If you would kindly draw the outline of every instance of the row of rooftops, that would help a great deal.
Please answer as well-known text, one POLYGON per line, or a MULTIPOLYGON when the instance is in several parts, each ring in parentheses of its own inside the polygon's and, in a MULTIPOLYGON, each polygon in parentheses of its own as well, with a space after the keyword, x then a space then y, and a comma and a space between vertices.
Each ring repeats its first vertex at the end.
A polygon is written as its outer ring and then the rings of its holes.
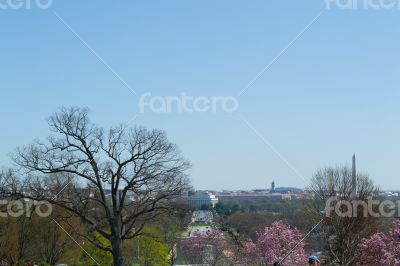
POLYGON ((203 193, 205 194, 209 193, 217 196, 217 197, 221 196, 234 195, 238 196, 239 195, 253 195, 257 196, 264 195, 271 195, 292 194, 301 194, 305 193, 305 191, 301 189, 292 187, 278 187, 273 190, 269 189, 264 189, 242 190, 224 190, 220 191, 210 190, 198 190, 194 193, 191 194, 199 194, 203 193))

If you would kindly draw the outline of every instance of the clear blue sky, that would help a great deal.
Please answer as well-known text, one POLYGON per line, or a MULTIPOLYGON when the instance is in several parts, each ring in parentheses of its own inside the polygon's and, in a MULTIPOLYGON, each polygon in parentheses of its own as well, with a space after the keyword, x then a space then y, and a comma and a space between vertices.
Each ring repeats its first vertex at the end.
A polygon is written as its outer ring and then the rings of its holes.
POLYGON ((33 7, 29 9, 0 10, 0 73, 1 103, 0 158, 2 166, 9 164, 8 153, 18 146, 46 136, 48 131, 44 119, 61 106, 88 106, 92 111, 92 119, 105 127, 129 121, 139 112, 139 98, 145 91, 156 95, 178 95, 182 92, 196 96, 230 95, 235 96, 266 66, 323 10, 322 14, 238 100, 241 106, 235 113, 175 113, 161 114, 146 112, 137 117, 132 123, 166 130, 171 140, 178 144, 186 158, 193 162, 192 179, 195 188, 223 189, 256 188, 269 187, 272 180, 279 186, 304 187, 312 174, 322 166, 350 164, 352 154, 357 153, 359 171, 367 173, 384 189, 400 189, 398 165, 400 165, 400 51, 400 9, 382 10, 346 10, 334 8, 326 11, 324 1, 308 0, 243 1, 223 0, 140 1, 58 0, 48 9, 43 10, 33 7), (136 97, 83 43, 82 39, 137 93, 136 97), (81 41, 61 22, 60 17, 81 37, 81 41))

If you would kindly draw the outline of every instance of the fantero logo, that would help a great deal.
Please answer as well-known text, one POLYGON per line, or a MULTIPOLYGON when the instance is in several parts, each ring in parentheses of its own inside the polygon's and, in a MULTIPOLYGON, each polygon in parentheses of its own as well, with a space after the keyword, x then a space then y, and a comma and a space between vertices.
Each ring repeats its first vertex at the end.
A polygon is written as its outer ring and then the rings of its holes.
POLYGON ((0 10, 2 9, 4 10, 11 9, 30 9, 34 8, 43 9, 47 9, 51 7, 53 3, 53 0, 0 0, 0 10))
POLYGON ((202 113, 209 112, 213 113, 220 112, 231 113, 236 111, 239 106, 238 100, 232 96, 213 96, 209 97, 203 96, 191 96, 183 92, 179 95, 175 96, 153 96, 150 92, 146 92, 140 97, 139 104, 139 108, 141 113, 148 111, 156 113, 171 113, 175 112, 180 113, 202 113))
POLYGON ((20 200, 0 200, 0 217, 4 218, 7 217, 19 217, 23 216, 30 217, 34 213, 40 217, 49 217, 51 214, 53 209, 51 203, 44 201, 20 200))
POLYGON ((400 9, 400 0, 325 0, 327 10, 328 9, 334 8, 341 9, 353 9, 351 10, 358 9, 381 9, 385 10, 390 9, 396 9, 394 8, 400 9))
POLYGON ((333 212, 339 217, 349 217, 347 218, 363 216, 364 217, 399 217, 400 211, 400 201, 393 201, 387 200, 381 201, 370 197, 364 200, 344 200, 337 197, 331 197, 326 201, 325 212, 326 217, 331 217, 333 212))

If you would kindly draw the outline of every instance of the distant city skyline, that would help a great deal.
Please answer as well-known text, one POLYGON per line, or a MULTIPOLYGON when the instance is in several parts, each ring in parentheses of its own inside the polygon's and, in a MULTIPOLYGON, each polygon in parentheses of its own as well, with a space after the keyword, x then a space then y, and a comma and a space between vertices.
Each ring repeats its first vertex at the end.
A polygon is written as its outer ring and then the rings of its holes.
POLYGON ((124 123, 166 130, 170 140, 179 146, 183 154, 193 165, 190 178, 195 189, 252 189, 268 187, 274 180, 277 187, 306 187, 311 177, 318 169, 329 166, 351 165, 351 155, 356 152, 358 171, 369 175, 374 182, 384 190, 400 189, 397 166, 400 158, 400 116, 399 35, 400 9, 380 10, 366 9, 348 10, 332 7, 327 9, 325 1, 191 1, 127 1, 111 3, 91 1, 54 1, 47 9, 0 9, 1 34, 0 53, 1 88, 0 107, 1 129, 0 166, 11 165, 8 155, 15 147, 46 137, 49 133, 44 119, 62 106, 86 106, 91 109, 91 119, 106 128, 124 123))

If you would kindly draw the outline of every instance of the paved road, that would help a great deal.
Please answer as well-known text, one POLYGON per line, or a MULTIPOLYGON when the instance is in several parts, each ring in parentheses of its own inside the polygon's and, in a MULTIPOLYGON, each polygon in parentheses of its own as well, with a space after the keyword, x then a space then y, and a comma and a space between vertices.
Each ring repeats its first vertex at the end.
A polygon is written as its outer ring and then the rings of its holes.
POLYGON ((212 224, 213 222, 213 216, 212 212, 208 211, 200 210, 196 211, 194 211, 192 217, 192 223, 201 223, 212 224))

